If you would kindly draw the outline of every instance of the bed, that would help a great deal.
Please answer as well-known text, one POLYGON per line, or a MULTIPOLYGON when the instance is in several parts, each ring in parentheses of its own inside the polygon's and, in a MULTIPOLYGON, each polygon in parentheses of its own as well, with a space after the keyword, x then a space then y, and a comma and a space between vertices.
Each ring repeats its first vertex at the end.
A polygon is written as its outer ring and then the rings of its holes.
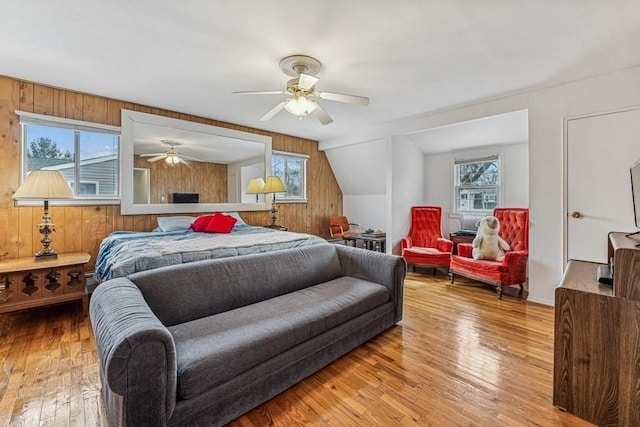
MULTIPOLYGON (((158 217, 159 228, 151 232, 139 232, 115 231, 105 238, 100 245, 93 277, 100 282, 108 279, 127 276, 136 272, 153 269, 165 266, 209 259, 244 255, 318 244, 327 244, 326 240, 314 235, 281 231, 262 227, 250 226, 239 220, 230 233, 213 233, 195 232, 187 227, 192 217, 184 217, 180 225, 167 226, 168 222, 158 217)), ((177 217, 170 218, 175 222, 177 217)))

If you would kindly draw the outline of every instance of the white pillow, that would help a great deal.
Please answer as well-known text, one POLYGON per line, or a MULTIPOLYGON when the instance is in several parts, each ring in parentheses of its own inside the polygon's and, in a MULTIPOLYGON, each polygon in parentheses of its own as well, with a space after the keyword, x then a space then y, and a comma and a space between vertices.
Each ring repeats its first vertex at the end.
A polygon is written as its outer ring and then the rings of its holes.
POLYGON ((167 217, 157 217, 158 228, 164 232, 175 231, 184 231, 188 230, 191 224, 195 219, 195 217, 189 216, 171 216, 167 217))
POLYGON ((221 212, 224 214, 231 216, 237 220, 236 225, 235 223, 234 228, 238 226, 245 226, 247 225, 244 221, 240 216, 238 212, 221 212))

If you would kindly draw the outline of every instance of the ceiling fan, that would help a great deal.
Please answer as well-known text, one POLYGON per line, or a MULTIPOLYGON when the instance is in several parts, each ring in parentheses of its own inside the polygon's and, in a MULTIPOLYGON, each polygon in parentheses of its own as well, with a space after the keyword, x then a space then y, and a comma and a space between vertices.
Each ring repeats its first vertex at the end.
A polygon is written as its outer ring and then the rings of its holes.
POLYGON ((179 151, 173 148, 182 144, 178 142, 169 140, 162 140, 161 143, 166 145, 170 147, 166 152, 160 153, 141 154, 140 157, 152 157, 146 160, 150 162, 155 162, 164 159, 166 163, 171 164, 169 165, 173 166, 180 163, 189 164, 184 160, 187 159, 195 161, 199 160, 179 153, 179 151))
POLYGON ((279 65, 281 70, 286 74, 295 78, 288 80, 286 90, 266 91, 247 91, 233 92, 234 95, 259 95, 282 94, 287 95, 287 97, 261 117, 260 121, 268 121, 283 109, 301 118, 312 113, 324 126, 334 121, 317 102, 315 98, 318 98, 364 106, 369 105, 369 98, 360 96, 327 92, 320 92, 314 87, 319 80, 315 75, 321 70, 321 63, 314 58, 304 55, 294 55, 283 58, 279 65))

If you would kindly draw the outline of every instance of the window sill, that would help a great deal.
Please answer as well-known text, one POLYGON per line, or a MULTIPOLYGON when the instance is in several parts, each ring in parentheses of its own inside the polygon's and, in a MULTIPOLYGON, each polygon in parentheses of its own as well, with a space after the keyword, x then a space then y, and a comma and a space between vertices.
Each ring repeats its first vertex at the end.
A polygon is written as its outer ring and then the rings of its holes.
POLYGON ((308 203, 308 200, 306 199, 284 200, 280 200, 276 199, 276 203, 279 204, 299 204, 308 203))
MULTIPOLYGON (((102 205, 120 205, 120 199, 97 199, 84 198, 80 199, 53 200, 49 200, 49 206, 79 206, 102 205)), ((24 206, 43 206, 43 200, 15 200, 15 206, 19 207, 24 206)))
POLYGON ((475 217, 479 219, 486 216, 490 216, 493 215, 493 211, 487 211, 485 212, 481 211, 478 211, 474 212, 452 212, 447 215, 451 219, 461 219, 464 217, 475 217))

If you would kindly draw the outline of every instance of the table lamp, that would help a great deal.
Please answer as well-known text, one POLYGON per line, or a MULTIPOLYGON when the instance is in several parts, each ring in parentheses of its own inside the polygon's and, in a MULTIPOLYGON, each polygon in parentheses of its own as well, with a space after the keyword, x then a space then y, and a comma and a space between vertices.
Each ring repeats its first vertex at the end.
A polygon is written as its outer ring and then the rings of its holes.
POLYGON ((256 203, 258 203, 258 195, 263 193, 263 189, 265 185, 264 179, 260 178, 252 178, 250 181, 246 190, 246 194, 255 194, 256 196, 256 203))
POLYGON ((277 224, 277 215, 278 209, 276 203, 276 193, 283 193, 287 191, 285 186, 281 180, 278 176, 268 176, 262 191, 263 194, 272 193, 271 217, 272 223, 266 226, 266 227, 278 229, 283 228, 277 224))
POLYGON ((73 198, 73 195, 63 176, 56 170, 32 170, 17 190, 12 197, 17 200, 21 199, 30 200, 44 200, 44 213, 42 218, 43 222, 38 225, 39 232, 44 236, 41 242, 44 248, 35 254, 35 260, 47 260, 57 258, 57 254, 51 247, 52 240, 49 235, 55 231, 55 225, 51 222, 51 218, 48 211, 50 199, 66 199, 73 198))

